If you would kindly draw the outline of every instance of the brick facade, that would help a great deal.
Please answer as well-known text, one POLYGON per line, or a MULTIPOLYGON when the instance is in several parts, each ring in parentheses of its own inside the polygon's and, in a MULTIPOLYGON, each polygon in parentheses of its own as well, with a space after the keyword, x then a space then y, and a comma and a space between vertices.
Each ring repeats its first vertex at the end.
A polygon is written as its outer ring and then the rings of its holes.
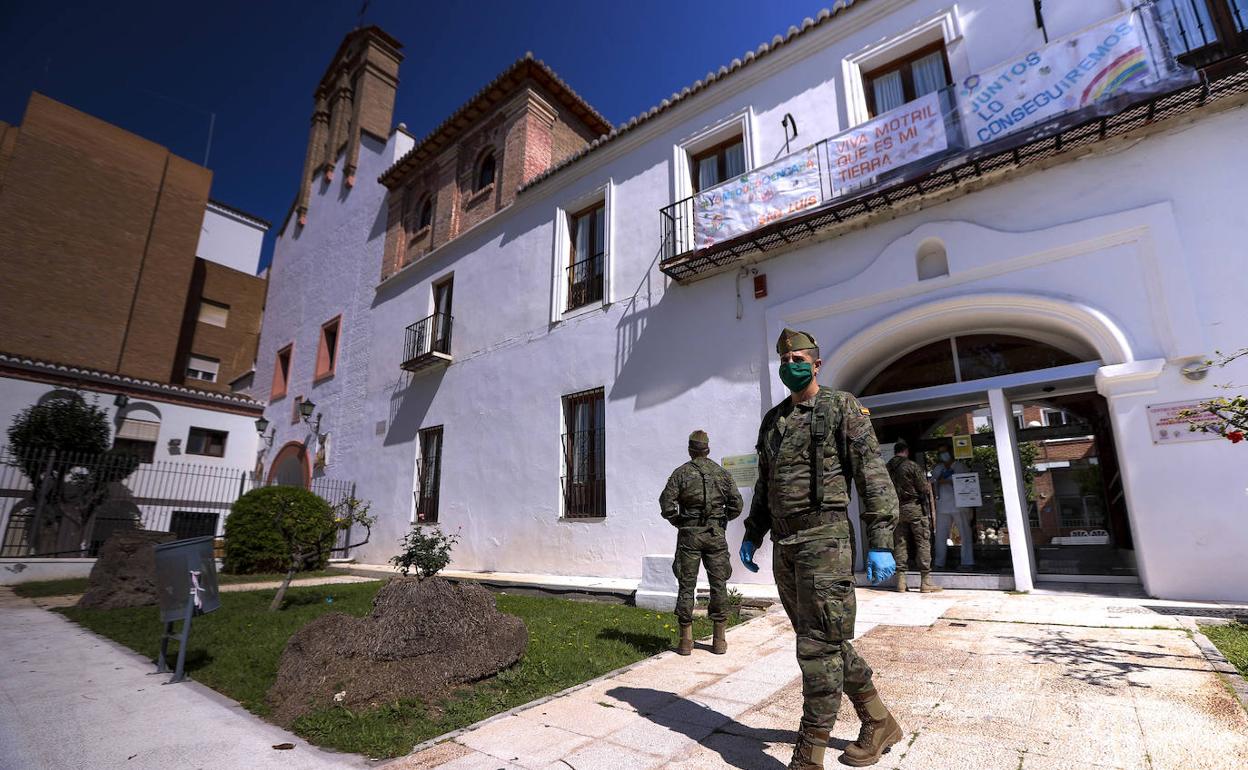
POLYGON ((377 27, 367 27, 348 34, 333 57, 314 94, 314 106, 300 189, 295 206, 299 225, 305 224, 312 186, 318 175, 332 181, 342 154, 342 171, 349 187, 354 185, 359 159, 361 136, 366 133, 384 142, 390 133, 400 63, 403 57, 398 51, 403 45, 377 27))
POLYGON ((381 178, 389 189, 386 240, 381 276, 382 280, 462 234, 513 202, 521 186, 585 147, 595 138, 611 128, 542 64, 527 56, 512 66, 424 140, 381 178), (480 190, 475 188, 481 160, 492 153, 496 166, 494 182, 480 190), (419 227, 420 206, 432 195, 434 220, 428 228, 419 227))
POLYGON ((256 357, 267 285, 267 278, 247 274, 203 259, 196 259, 185 308, 178 360, 182 365, 176 373, 173 381, 203 390, 229 392, 231 382, 251 370, 256 357), (217 381, 213 383, 185 379, 185 363, 190 355, 202 356, 218 360, 220 365, 217 381), (202 322, 198 319, 202 300, 229 306, 228 319, 224 327, 202 322))
MULTIPOLYGON (((196 253, 212 178, 211 171, 172 154, 165 148, 36 93, 31 95, 22 126, 0 126, 0 260, 6 267, 0 291, 0 351, 163 383, 181 384, 194 330, 185 320, 198 312, 196 253)), ((229 380, 250 369, 263 305, 264 280, 244 274, 226 279, 217 274, 236 271, 209 264, 207 286, 228 282, 230 294, 220 301, 231 305, 232 318, 242 318, 247 331, 222 343, 222 381, 207 389, 227 390, 229 380)))

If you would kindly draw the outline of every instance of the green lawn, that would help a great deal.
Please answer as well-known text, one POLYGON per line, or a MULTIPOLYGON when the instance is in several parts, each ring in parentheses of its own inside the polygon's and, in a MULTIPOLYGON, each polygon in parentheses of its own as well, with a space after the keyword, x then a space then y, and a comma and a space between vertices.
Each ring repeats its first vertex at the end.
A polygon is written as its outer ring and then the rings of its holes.
POLYGON ((1201 630, 1228 660, 1233 665, 1238 669, 1241 675, 1248 677, 1248 626, 1240 623, 1233 623, 1225 625, 1200 626, 1201 630))
MULTIPOLYGON (((13 589, 18 596, 34 598, 86 593, 88 578, 68 578, 58 580, 36 581, 14 585, 13 589)), ((256 574, 248 575, 218 574, 218 582, 223 585, 283 580, 285 574, 256 574)), ((348 573, 338 570, 321 570, 297 574, 295 579, 341 576, 348 573)))
MULTIPOLYGON (((676 636, 674 617, 628 606, 520 596, 498 595, 499 609, 524 618, 530 635, 529 649, 520 663, 491 680, 462 688, 450 697, 431 703, 404 701, 361 712, 338 708, 310 715, 295 722, 295 731, 316 745, 377 757, 389 757, 408 753, 413 745, 671 648, 676 636)), ((279 657, 289 636, 298 628, 326 611, 344 611, 357 616, 367 614, 379 583, 291 588, 284 611, 267 613, 271 590, 221 594, 221 609, 194 622, 186 667, 194 679, 231 697, 258 715, 269 713, 263 698, 275 677, 279 657)), ((63 614, 91 629, 154 659, 158 648, 159 622, 154 607, 96 612, 67 607, 63 614)), ((710 622, 700 617, 694 631, 698 637, 710 635, 710 622)))

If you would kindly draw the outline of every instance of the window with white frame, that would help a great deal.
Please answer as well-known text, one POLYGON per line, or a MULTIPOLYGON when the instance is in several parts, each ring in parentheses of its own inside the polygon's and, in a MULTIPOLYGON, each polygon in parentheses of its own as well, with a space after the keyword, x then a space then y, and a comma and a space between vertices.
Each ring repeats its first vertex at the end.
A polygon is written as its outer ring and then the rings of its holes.
POLYGON ((943 88, 952 82, 943 40, 923 47, 916 51, 891 61, 863 74, 863 82, 869 113, 873 117, 943 88))
POLYGON ((601 307, 610 302, 611 217, 612 208, 611 193, 612 185, 608 183, 601 188, 570 202, 556 211, 554 263, 554 300, 552 310, 552 322, 558 322, 570 313, 577 314, 601 307))
POLYGON ((950 7, 919 21, 908 29, 898 31, 887 39, 856 52, 842 60, 847 105, 848 126, 857 125, 900 105, 941 89, 970 73, 970 63, 964 46, 956 7, 950 7))
POLYGON ((220 361, 216 359, 192 354, 189 357, 186 370, 186 378, 207 382, 216 382, 218 377, 220 361))

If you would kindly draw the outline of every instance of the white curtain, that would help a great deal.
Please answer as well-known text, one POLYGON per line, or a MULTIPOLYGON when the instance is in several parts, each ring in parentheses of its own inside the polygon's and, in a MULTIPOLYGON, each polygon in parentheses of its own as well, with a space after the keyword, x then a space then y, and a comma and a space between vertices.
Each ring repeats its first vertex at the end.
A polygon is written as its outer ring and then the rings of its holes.
POLYGON ((710 157, 701 159, 698 164, 698 190, 706 190, 718 184, 718 156, 712 156, 710 157))
POLYGON ((902 105, 905 101, 902 81, 900 71, 893 71, 874 79, 872 83, 875 109, 875 114, 879 115, 902 105))
POLYGON ((743 144, 739 143, 725 149, 726 170, 727 174, 726 179, 730 179, 742 175, 746 172, 743 144))
POLYGON ((920 97, 938 90, 946 85, 945 68, 942 52, 937 51, 911 63, 916 98, 920 97))

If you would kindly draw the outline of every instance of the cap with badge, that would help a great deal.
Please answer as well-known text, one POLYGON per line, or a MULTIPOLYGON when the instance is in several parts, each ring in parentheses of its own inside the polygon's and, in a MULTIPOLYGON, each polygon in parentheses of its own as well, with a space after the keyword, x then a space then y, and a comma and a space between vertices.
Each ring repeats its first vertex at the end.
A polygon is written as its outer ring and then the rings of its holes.
POLYGON ((795 331, 786 327, 781 333, 777 341, 776 348, 777 353, 781 355, 797 351, 818 348, 818 344, 813 335, 808 332, 795 331))

